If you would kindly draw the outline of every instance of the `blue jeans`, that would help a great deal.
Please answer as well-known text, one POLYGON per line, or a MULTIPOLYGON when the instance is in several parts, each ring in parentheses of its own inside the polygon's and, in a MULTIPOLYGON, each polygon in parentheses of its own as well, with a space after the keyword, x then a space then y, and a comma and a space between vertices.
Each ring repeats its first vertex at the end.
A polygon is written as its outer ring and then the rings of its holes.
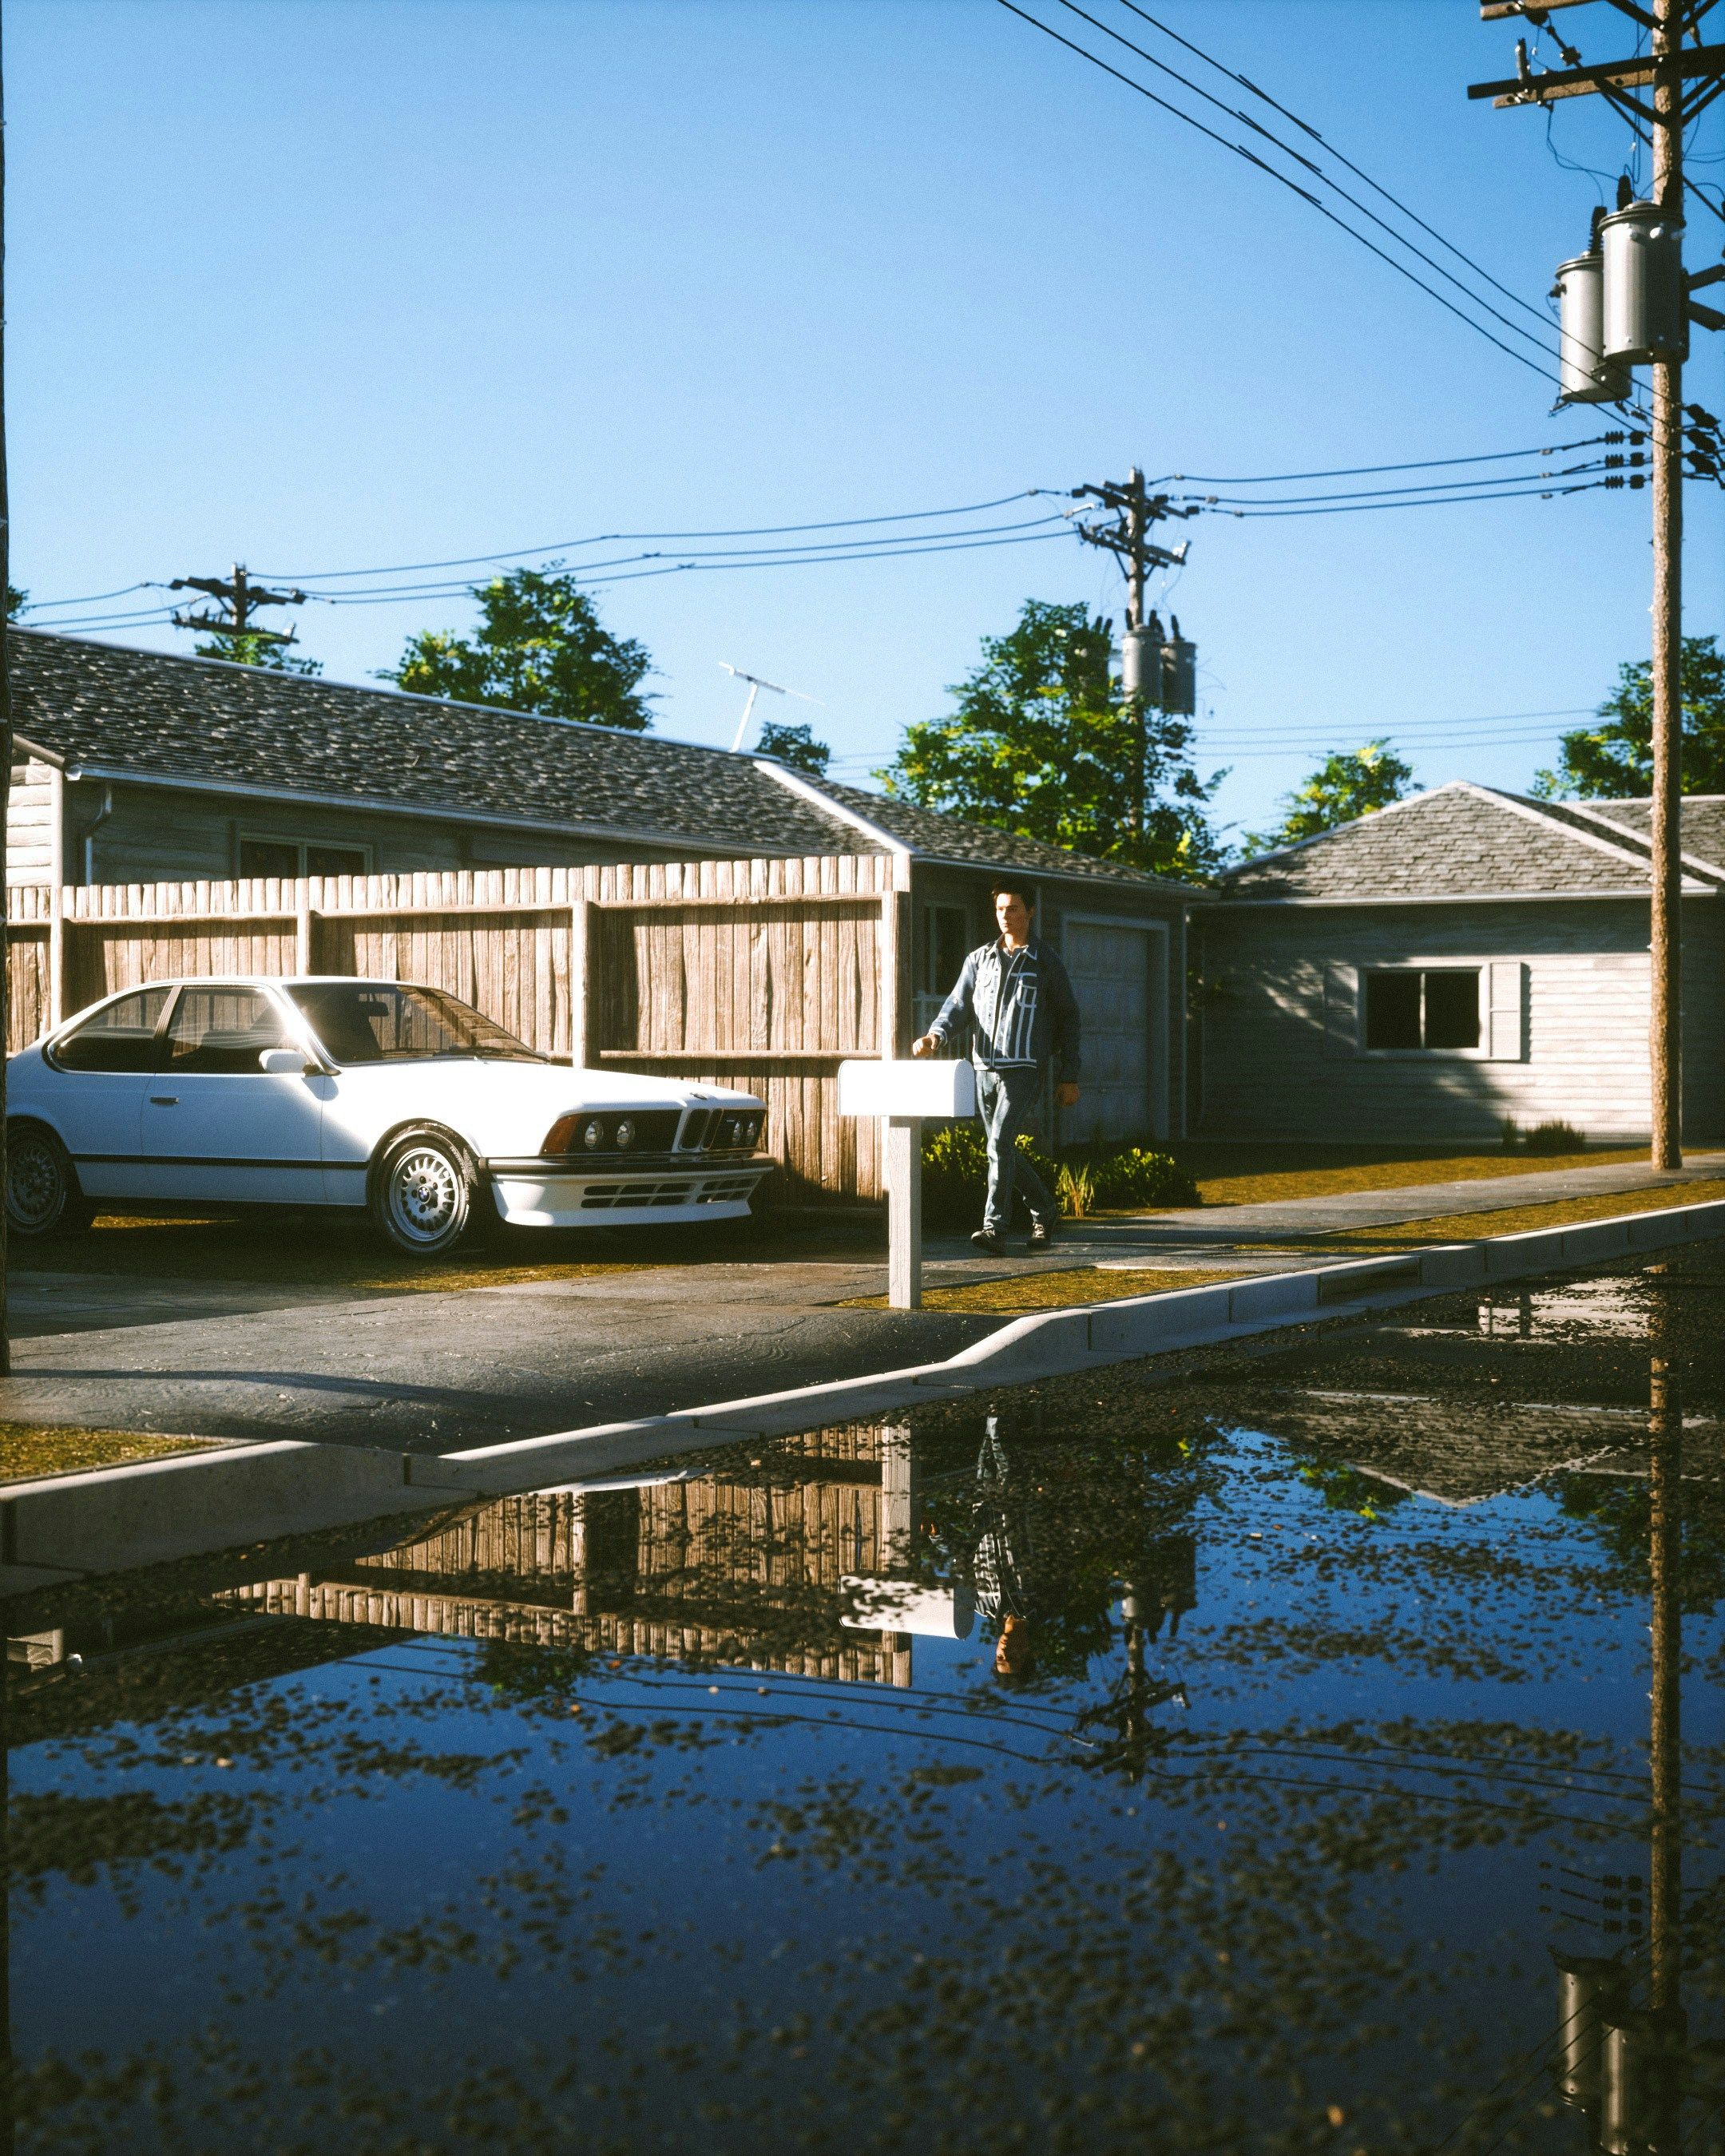
POLYGON ((1015 1145, 1017 1136, 1029 1127, 1040 1099, 1043 1073, 1033 1065, 993 1070, 978 1067, 976 1075, 978 1116, 984 1127, 988 1161, 988 1182, 983 1226, 991 1235, 1004 1235, 1010 1226, 1015 1189, 1022 1191, 1034 1221, 1053 1223, 1057 1215, 1057 1202, 1015 1145))

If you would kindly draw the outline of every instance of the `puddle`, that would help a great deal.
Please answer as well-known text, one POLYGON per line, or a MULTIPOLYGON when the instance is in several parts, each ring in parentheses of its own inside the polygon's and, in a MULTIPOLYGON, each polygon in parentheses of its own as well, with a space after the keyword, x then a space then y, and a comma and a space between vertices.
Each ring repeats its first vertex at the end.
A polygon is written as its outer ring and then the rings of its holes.
POLYGON ((37 2151, 850 2150, 1420 2151, 1721 2150, 1721 1598, 1725 1595, 1725 1274, 1699 1252, 1666 1267, 1420 1306, 1417 1319, 1158 1381, 1122 1368, 878 1424, 684 1456, 655 1471, 35 1592, 8 1605, 9 1984, 15 2146, 37 2151))

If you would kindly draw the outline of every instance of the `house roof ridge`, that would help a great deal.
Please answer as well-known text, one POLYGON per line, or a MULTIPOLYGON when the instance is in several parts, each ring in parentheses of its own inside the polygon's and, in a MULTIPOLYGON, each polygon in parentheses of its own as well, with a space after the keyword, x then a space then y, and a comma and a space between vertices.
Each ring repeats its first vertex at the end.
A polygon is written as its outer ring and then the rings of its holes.
MULTIPOLYGON (((1646 834, 1599 813, 1594 807, 1580 801, 1564 801, 1540 804, 1563 814, 1584 818, 1595 825, 1603 824, 1616 837, 1626 839, 1640 850, 1640 857, 1651 861, 1651 830, 1646 834)), ((1704 875, 1725 880, 1725 866, 1679 844, 1679 862, 1704 875)), ((1629 806, 1646 797, 1626 797, 1614 798, 1611 805, 1629 806)), ((1683 801, 1725 800, 1725 796, 1683 796, 1683 801)))
POLYGON ((414 706, 455 710, 533 722, 570 731, 688 750, 743 762, 757 760, 749 753, 656 731, 607 726, 599 721, 567 718, 551 713, 409 690, 381 680, 360 682, 280 673, 234 660, 78 636, 16 623, 8 624, 9 633, 32 637, 56 644, 122 654, 179 666, 241 675, 255 680, 261 674, 276 685, 315 693, 329 690, 414 706))
POLYGON ((1453 779, 1403 798, 1305 839, 1245 860, 1222 873, 1224 880, 1331 840, 1370 821, 1372 818, 1411 808, 1458 788, 1472 788, 1473 782, 1453 779))

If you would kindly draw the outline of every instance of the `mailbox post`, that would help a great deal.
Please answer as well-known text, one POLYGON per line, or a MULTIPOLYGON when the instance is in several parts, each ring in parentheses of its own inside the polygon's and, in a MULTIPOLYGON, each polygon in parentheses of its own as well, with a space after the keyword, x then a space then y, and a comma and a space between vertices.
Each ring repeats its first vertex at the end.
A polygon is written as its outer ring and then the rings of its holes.
POLYGON ((896 1309, 915 1309, 921 1306, 922 1219, 922 1125, 926 1120, 968 1117, 975 1110, 974 1071, 968 1061, 854 1060, 839 1065, 839 1111, 845 1115, 879 1116, 884 1124, 883 1158, 889 1204, 889 1304, 896 1309))

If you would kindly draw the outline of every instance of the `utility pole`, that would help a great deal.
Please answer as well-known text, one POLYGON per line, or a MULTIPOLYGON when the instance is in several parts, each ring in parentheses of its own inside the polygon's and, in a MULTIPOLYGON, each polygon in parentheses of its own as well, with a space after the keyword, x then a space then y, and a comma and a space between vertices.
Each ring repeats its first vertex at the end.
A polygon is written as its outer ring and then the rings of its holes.
MULTIPOLYGON (((5 1060, 10 1040, 9 901, 6 875, 10 788, 13 747, 9 664, 9 513, 5 447, 4 404, 4 175, 3 79, 0 79, 0 1198, 9 1189, 9 1166, 6 1138, 5 1060)), ((10 1337, 6 1302, 8 1279, 6 1207, 0 1202, 0 1376, 10 1375, 10 1337)), ((9 2042, 3 2059, 6 2078, 4 2114, 8 2146, 12 2114, 9 2042)))
MULTIPOLYGON (((1681 582, 1683 450, 1682 362, 1687 328, 1651 356, 1653 594, 1651 651, 1651 747, 1649 1070, 1653 1165, 1668 1169, 1681 1165, 1681 582)), ((1470 98, 1491 97, 1497 108, 1536 105, 1548 111, 1553 100, 1579 95, 1604 95, 1652 151, 1651 207, 1664 215, 1680 247, 1683 212, 1683 131, 1725 88, 1725 45, 1700 44, 1700 24, 1714 0, 1609 0, 1650 37, 1649 53, 1636 59, 1589 65, 1550 24, 1549 15, 1589 0, 1481 0, 1482 20, 1520 17, 1552 35, 1564 65, 1545 73, 1532 68, 1522 40, 1515 80, 1470 85, 1470 98)), ((1676 319, 1720 328, 1725 317, 1687 299, 1689 290, 1725 273, 1717 268, 1686 279, 1675 256, 1676 319)))
POLYGON ((227 610, 223 615, 174 613, 173 625, 228 638, 286 645, 297 641, 295 634, 258 627, 251 621, 254 610, 264 606, 303 604, 307 598, 304 592, 274 593, 250 583, 244 565, 235 563, 228 579, 195 577, 175 578, 169 585, 170 590, 196 589, 212 597, 227 610))
POLYGON ((1183 563, 1189 550, 1188 542, 1171 550, 1151 542, 1147 535, 1153 525, 1168 517, 1190 517, 1199 508, 1175 506, 1166 495, 1149 495, 1142 470, 1134 465, 1125 481, 1081 485, 1071 490, 1074 498, 1092 498, 1116 513, 1117 521, 1109 526, 1076 525, 1080 539, 1113 552, 1122 563, 1127 586, 1126 629, 1122 640, 1122 687, 1127 700, 1132 731, 1133 764, 1129 821, 1135 838, 1143 838, 1147 778, 1147 706, 1162 702, 1159 638, 1152 680, 1147 680, 1144 598, 1147 570, 1152 567, 1173 567, 1183 563))

